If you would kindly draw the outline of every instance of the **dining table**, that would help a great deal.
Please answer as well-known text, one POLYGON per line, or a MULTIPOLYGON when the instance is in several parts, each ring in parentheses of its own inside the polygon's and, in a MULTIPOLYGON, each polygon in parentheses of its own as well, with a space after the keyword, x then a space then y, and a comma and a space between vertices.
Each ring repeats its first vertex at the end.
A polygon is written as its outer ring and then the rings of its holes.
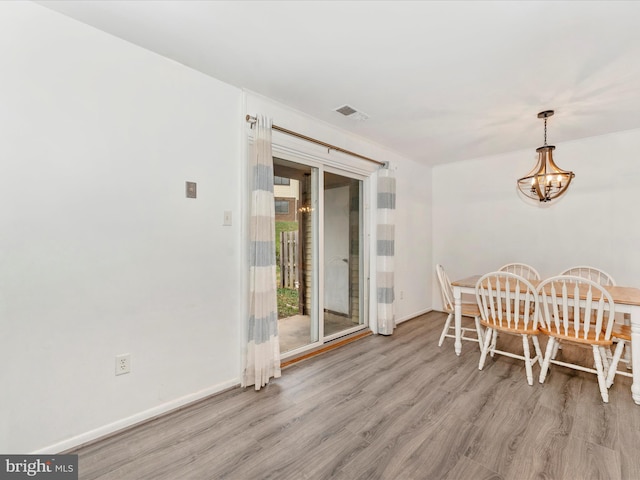
MULTIPOLYGON (((631 356, 633 372, 640 372, 640 288, 620 286, 604 286, 614 301, 616 312, 629 314, 631 326, 631 356)), ((460 356, 462 350, 462 329, 461 325, 462 309, 462 294, 468 294, 475 295, 475 287, 482 275, 474 275, 451 282, 454 299, 455 353, 460 356)), ((636 404, 640 405, 640 374, 634 374, 631 389, 632 398, 636 404)), ((535 287, 542 281, 530 279, 531 284, 535 287)))

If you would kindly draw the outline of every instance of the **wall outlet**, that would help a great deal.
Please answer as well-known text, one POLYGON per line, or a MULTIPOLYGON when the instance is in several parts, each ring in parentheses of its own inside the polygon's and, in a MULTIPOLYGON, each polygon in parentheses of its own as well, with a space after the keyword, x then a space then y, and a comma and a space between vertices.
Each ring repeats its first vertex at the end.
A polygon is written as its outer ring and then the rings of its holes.
POLYGON ((121 375, 130 373, 131 369, 131 354, 122 354, 116 356, 115 369, 115 375, 121 375))

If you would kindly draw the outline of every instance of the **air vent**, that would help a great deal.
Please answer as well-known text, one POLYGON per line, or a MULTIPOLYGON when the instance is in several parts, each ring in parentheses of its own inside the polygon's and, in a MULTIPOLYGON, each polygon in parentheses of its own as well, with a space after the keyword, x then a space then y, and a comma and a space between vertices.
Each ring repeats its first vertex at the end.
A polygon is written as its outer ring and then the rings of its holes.
POLYGON ((335 111, 339 113, 352 119, 361 121, 369 118, 368 115, 354 108, 349 105, 344 105, 335 109, 335 111))
POLYGON ((336 109, 335 111, 342 114, 342 115, 349 116, 357 112, 358 111, 348 105, 344 105, 336 109))

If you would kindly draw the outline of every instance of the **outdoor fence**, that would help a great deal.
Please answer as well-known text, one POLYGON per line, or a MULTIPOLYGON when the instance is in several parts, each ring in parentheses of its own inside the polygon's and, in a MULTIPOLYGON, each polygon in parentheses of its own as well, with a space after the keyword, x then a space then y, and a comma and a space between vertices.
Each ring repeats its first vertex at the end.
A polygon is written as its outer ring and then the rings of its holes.
POLYGON ((297 260, 298 258, 298 231, 290 231, 286 232, 280 232, 280 288, 284 288, 297 289, 299 285, 299 281, 298 276, 299 272, 297 260))

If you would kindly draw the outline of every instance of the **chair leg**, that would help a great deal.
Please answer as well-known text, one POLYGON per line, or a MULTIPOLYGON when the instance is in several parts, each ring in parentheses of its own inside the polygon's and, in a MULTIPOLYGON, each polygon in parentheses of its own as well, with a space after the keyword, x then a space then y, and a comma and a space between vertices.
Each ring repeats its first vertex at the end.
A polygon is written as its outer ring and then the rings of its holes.
POLYGON ((523 333, 522 337, 526 371, 527 381, 529 385, 533 385, 533 381, 532 364, 530 356, 530 352, 529 345, 528 335, 524 334, 523 333))
POLYGON ((539 383, 544 383, 552 356, 557 340, 553 337, 549 337, 549 339, 546 350, 544 360, 542 365, 540 374, 539 379, 539 383))
POLYGON ((487 352, 488 352, 492 336, 492 329, 487 327, 485 331, 485 338, 482 343, 482 347, 481 356, 479 362, 479 370, 483 369, 486 360, 487 352))
POLYGON ((536 354, 537 359, 540 366, 541 367, 542 367, 543 359, 544 358, 542 352, 539 342, 538 336, 533 334, 532 339, 532 340, 536 354))
POLYGON ((490 351, 491 353, 490 354, 492 358, 493 358, 495 354, 495 350, 497 342, 498 332, 497 330, 493 330, 492 343, 491 341, 490 351))
POLYGON ((605 378, 609 369, 609 356, 607 355, 607 351, 608 350, 603 347, 599 347, 599 350, 600 354, 603 364, 603 369, 605 373, 605 378))
POLYGON ((558 341, 556 341, 554 348, 554 350, 551 358, 555 360, 557 356, 558 352, 560 348, 560 342, 558 341))
POLYGON ((599 386, 602 399, 604 403, 608 403, 608 391, 606 386, 606 382, 601 353, 597 345, 593 345, 592 347, 595 365, 597 373, 598 381, 599 386))
POLYGON ((613 354, 610 347, 608 347, 605 349, 607 360, 609 361, 613 358, 613 354))
POLYGON ((632 368, 632 359, 631 357, 632 353, 631 348, 626 347, 624 348, 626 367, 629 370, 633 369, 632 368))
POLYGON ((615 377, 618 365, 622 352, 625 347, 625 340, 619 340, 618 342, 609 367, 606 379, 606 387, 610 388, 614 381, 614 377, 615 377))
POLYGON ((441 347, 444 341, 445 337, 448 332, 453 315, 454 314, 450 313, 447 318, 439 340, 438 346, 441 347))
POLYGON ((480 323, 480 319, 479 317, 475 317, 475 322, 478 341, 479 347, 482 352, 482 344, 484 333, 482 327, 480 323))
MULTIPOLYGON (((632 370, 631 348, 626 347, 624 350, 625 356, 626 368, 630 370, 631 368, 632 370)), ((624 315, 624 323, 626 326, 630 326, 631 324, 630 318, 630 314, 626 313, 624 315)))

